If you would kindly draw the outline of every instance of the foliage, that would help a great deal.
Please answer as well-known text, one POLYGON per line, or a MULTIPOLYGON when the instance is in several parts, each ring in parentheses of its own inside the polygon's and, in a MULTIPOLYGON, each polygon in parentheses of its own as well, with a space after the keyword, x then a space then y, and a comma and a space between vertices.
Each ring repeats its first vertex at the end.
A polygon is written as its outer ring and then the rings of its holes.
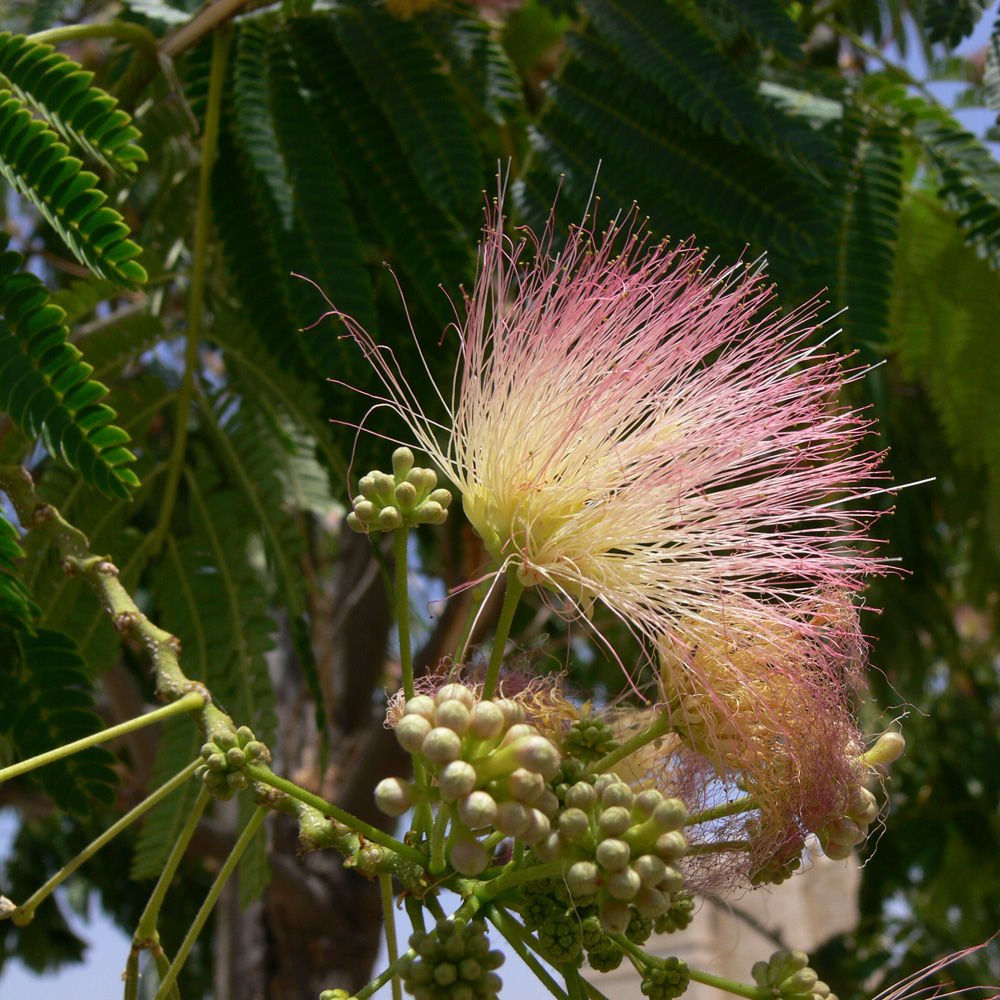
MULTIPOLYGON (((693 238, 725 263, 766 256, 782 302, 790 308, 824 294, 841 330, 832 345, 879 369, 850 384, 851 403, 872 408, 896 483, 937 479, 897 494, 885 552, 910 574, 872 587, 873 695, 870 717, 910 704, 911 754, 897 772, 885 836, 864 870, 861 926, 814 958, 840 970, 836 993, 856 998, 873 972, 899 979, 941 952, 984 941, 1000 923, 996 902, 1000 691, 996 670, 1000 566, 1000 401, 995 341, 1000 263, 1000 169, 991 151, 886 53, 914 38, 935 58, 933 74, 971 82, 967 98, 1000 112, 1000 19, 988 43, 984 69, 957 49, 978 26, 983 0, 850 0, 527 0, 516 12, 464 3, 256 3, 213 30, 194 1, 10 4, 10 29, 0 34, 0 170, 7 182, 0 250, 0 464, 31 469, 40 496, 87 536, 92 554, 109 558, 143 615, 178 637, 186 676, 208 686, 218 707, 286 756, 284 772, 352 774, 343 721, 378 734, 374 701, 392 680, 375 639, 368 672, 339 662, 340 623, 378 604, 363 587, 388 567, 355 570, 338 531, 357 474, 384 445, 354 434, 358 423, 394 441, 402 431, 371 398, 379 389, 337 314, 351 315, 404 370, 450 377, 458 339, 445 332, 472 281, 483 200, 506 183, 509 221, 560 236, 590 214, 603 226, 638 204, 652 240, 693 238), (285 706, 278 662, 303 679, 302 705, 285 706), (984 875, 974 888, 955 874, 976 865, 984 875)), ((153 700, 149 648, 108 616, 85 583, 69 576, 51 538, 6 506, 0 512, 0 653, 5 691, 0 717, 0 752, 5 765, 88 734, 123 719, 124 705, 153 700)), ((148 753, 91 749, 36 771, 39 786, 75 832, 129 807, 195 758, 204 740, 187 718, 172 718, 148 753)), ((523 643, 608 699, 626 687, 620 671, 538 602, 514 621, 523 643)), ((131 866, 136 879, 157 878, 196 798, 190 782, 144 817, 131 866)), ((454 588, 482 571, 486 556, 454 523, 421 543, 421 566, 454 588)), ((79 957, 79 945, 56 918, 7 942, 34 969, 79 957)), ((267 886, 267 839, 259 833, 246 864, 245 902, 267 886)), ((624 663, 641 657, 626 627, 596 613, 624 663)), ((970 959, 958 985, 989 979, 995 948, 970 959)), ((150 889, 113 886, 94 886, 124 912, 150 889)))

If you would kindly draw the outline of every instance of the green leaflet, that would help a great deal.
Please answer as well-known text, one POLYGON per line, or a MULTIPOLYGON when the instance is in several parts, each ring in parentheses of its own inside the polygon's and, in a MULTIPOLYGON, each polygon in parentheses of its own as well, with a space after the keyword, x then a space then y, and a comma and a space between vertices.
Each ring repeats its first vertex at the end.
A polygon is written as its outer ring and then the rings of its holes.
POLYGON ((97 175, 82 169, 81 160, 68 154, 68 148, 44 122, 35 118, 22 101, 7 90, 0 90, 0 171, 13 186, 33 203, 78 259, 96 274, 110 279, 129 289, 146 280, 146 271, 133 259, 142 251, 128 238, 130 230, 118 212, 106 205, 106 196, 96 188, 97 175))
POLYGON ((0 513, 0 626, 11 623, 16 627, 25 627, 39 612, 31 596, 30 592, 21 579, 17 563, 24 557, 24 552, 19 543, 19 535, 15 528, 0 513))
POLYGON ((710 0, 706 5, 713 14, 732 22, 762 48, 772 48, 787 59, 797 61, 803 60, 802 46, 806 41, 805 35, 801 32, 783 0, 710 0))
MULTIPOLYGON (((73 640, 61 632, 40 628, 34 633, 23 631, 15 636, 0 636, 0 682, 3 686, 4 697, 0 706, 0 733, 9 739, 16 750, 18 759, 28 758, 97 732, 102 728, 102 721, 93 709, 94 703, 83 661, 73 640)), ((84 816, 97 804, 108 806, 114 801, 114 787, 119 781, 113 767, 116 758, 102 747, 91 747, 31 772, 32 777, 60 808, 84 816)))
POLYGON ((84 479, 107 496, 127 497, 139 480, 128 466, 135 458, 126 447, 130 435, 113 423, 117 413, 102 402, 108 391, 104 385, 90 379, 93 368, 82 360, 82 353, 69 343, 64 311, 50 302, 50 294, 33 274, 20 270, 24 257, 6 249, 8 238, 0 234, 0 364, 0 406, 29 437, 41 435, 51 453, 62 458, 81 473, 84 479))
POLYGON ((987 6, 987 0, 925 0, 924 24, 929 42, 944 42, 953 48, 971 34, 987 6))
POLYGON ((70 143, 78 145, 108 168, 126 174, 135 174, 138 164, 148 159, 145 150, 136 143, 141 134, 132 124, 130 115, 116 107, 117 101, 92 83, 94 74, 60 53, 54 51, 51 45, 35 42, 25 36, 4 32, 0 34, 0 72, 11 84, 21 99, 29 102, 43 118, 70 143))

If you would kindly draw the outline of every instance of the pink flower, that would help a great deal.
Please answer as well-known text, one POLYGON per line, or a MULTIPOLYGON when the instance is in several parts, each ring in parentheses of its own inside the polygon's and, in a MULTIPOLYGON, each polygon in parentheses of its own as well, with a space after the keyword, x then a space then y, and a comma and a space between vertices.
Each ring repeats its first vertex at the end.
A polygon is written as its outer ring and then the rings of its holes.
POLYGON ((873 515, 856 504, 869 494, 880 455, 856 451, 868 422, 836 398, 845 380, 840 358, 816 346, 817 304, 780 315, 760 269, 742 264, 718 270, 691 244, 651 246, 634 232, 634 221, 600 236, 585 228, 574 230, 562 252, 553 253, 551 226, 540 243, 529 233, 516 244, 503 233, 499 206, 489 216, 480 248, 478 278, 459 327, 460 361, 450 392, 414 384, 391 354, 345 317, 412 435, 462 495, 466 515, 499 565, 515 568, 521 581, 559 595, 562 612, 588 614, 596 600, 658 645, 691 653, 708 626, 725 628, 726 641, 739 644, 773 630, 802 631, 802 623, 829 611, 829 593, 853 593, 880 564, 863 542, 873 515), (432 394, 443 407, 441 420, 427 414, 432 394))

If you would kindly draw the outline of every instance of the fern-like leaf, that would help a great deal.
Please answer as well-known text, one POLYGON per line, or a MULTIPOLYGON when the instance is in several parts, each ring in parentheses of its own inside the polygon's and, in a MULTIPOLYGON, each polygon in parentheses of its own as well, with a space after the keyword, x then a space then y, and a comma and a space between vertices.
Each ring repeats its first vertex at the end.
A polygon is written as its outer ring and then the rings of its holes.
POLYGON ((146 271, 133 259, 142 251, 128 237, 130 231, 118 212, 106 205, 106 196, 96 188, 97 175, 84 170, 80 160, 69 155, 67 147, 46 123, 34 117, 30 109, 8 90, 0 90, 0 170, 10 183, 34 204, 78 259, 95 273, 130 289, 146 280, 146 271))
POLYGON ((987 50, 987 57, 983 75, 984 92, 986 106, 992 110, 1000 112, 1000 17, 998 17, 991 33, 987 50))
POLYGON ((925 0, 924 24, 928 39, 931 43, 943 41, 953 48, 971 34, 987 6, 986 0, 925 0))
POLYGON ((797 61, 804 59, 802 47, 806 39, 789 13, 787 4, 779 0, 710 0, 708 7, 711 12, 734 23, 761 48, 772 48, 787 59, 797 61))
POLYGON ((397 18, 366 0, 347 0, 334 20, 344 52, 387 119, 429 196, 459 219, 466 220, 478 213, 482 183, 479 155, 471 125, 466 118, 448 77, 440 71, 436 57, 413 21, 397 18))
MULTIPOLYGON (((23 630, 14 636, 12 643, 0 656, 0 680, 3 684, 4 697, 0 705, 0 732, 10 740, 21 760, 93 734, 102 728, 101 719, 93 709, 94 703, 83 661, 73 640, 61 632, 40 628, 35 634, 23 630)), ((69 757, 48 764, 32 772, 32 776, 59 808, 81 815, 87 814, 96 803, 107 806, 114 802, 114 786, 119 782, 113 767, 115 757, 102 747, 91 747, 69 757)))
POLYGON ((16 627, 23 627, 38 614, 38 610, 19 573, 18 564, 24 556, 24 552, 19 543, 19 535, 15 528, 0 513, 0 624, 12 624, 16 627))
POLYGON ((64 311, 50 303, 48 291, 34 275, 20 269, 24 258, 14 251, 6 251, 7 237, 0 236, 0 335, 0 406, 28 436, 41 435, 51 453, 61 456, 89 482, 108 496, 126 497, 139 480, 128 466, 135 458, 125 446, 130 436, 112 423, 116 412, 101 402, 108 389, 89 378, 93 368, 82 360, 81 352, 69 343, 64 311))
POLYGON ((27 102, 70 143, 77 144, 108 168, 127 174, 135 174, 138 164, 148 157, 137 141, 141 135, 127 113, 116 107, 117 101, 92 83, 93 74, 46 44, 36 42, 24 36, 3 32, 0 36, 0 74, 7 79, 19 97, 27 102))

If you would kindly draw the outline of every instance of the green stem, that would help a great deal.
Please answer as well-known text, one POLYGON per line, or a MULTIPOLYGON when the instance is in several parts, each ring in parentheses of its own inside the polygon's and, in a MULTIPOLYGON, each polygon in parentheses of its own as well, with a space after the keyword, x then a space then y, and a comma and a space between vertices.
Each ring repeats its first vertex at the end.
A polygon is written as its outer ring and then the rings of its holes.
POLYGON ((157 53, 157 40, 152 33, 140 25, 117 21, 106 23, 88 23, 54 28, 28 35, 30 41, 46 44, 56 45, 63 42, 87 38, 109 37, 125 41, 133 45, 155 61, 157 53))
POLYGON ((687 857, 717 853, 744 851, 748 850, 750 846, 750 842, 745 840, 730 840, 709 843, 697 844, 689 847, 685 855, 687 857))
POLYGON ((563 991, 526 946, 522 928, 501 908, 493 905, 488 914, 488 918, 497 928, 513 949, 541 982, 557 1000, 568 1000, 567 994, 563 991))
MULTIPOLYGON (((161 946, 157 942, 152 945, 151 950, 158 975, 161 981, 169 974, 170 963, 161 946)), ((181 1000, 178 985, 175 981, 170 992, 169 1000, 181 1000)))
POLYGON ((567 866, 567 861, 556 861, 511 871, 481 885, 474 893, 484 902, 489 901, 505 890, 524 883, 535 880, 560 876, 567 866))
POLYGON ((231 874, 269 811, 268 807, 258 806, 223 865, 184 939, 174 959, 166 976, 162 979, 154 1000, 167 1000, 179 974, 193 946, 231 874))
POLYGON ((750 1000, 773 1000, 773 996, 769 990, 763 987, 755 987, 722 977, 688 968, 691 980, 706 985, 711 986, 750 1000))
MULTIPOLYGON (((390 875, 382 874, 379 877, 388 957, 391 964, 396 964, 399 958, 398 947, 393 905, 392 880, 390 875)), ((399 977, 394 977, 392 981, 392 992, 393 1000, 402 1000, 402 991, 399 977)))
MULTIPOLYGON (((411 925, 414 931, 425 932, 426 929, 421 901, 411 895, 405 896, 405 905, 411 925)), ((435 898, 432 892, 427 898, 429 900, 435 898)))
POLYGON ((133 719, 127 721, 28 759, 9 766, 0 770, 0 783, 55 761, 72 755, 89 747, 109 741, 182 712, 189 712, 203 708, 206 702, 204 695, 198 692, 190 692, 177 701, 133 719))
POLYGON ((275 774, 267 768, 255 764, 245 767, 247 777, 280 790, 354 830, 369 840, 382 846, 425 869, 428 867, 428 859, 426 855, 346 811, 328 802, 316 795, 275 774))
POLYGON ((157 924, 159 912, 189 842, 211 797, 206 787, 203 785, 173 846, 151 896, 139 920, 133 940, 135 944, 143 945, 147 942, 154 942, 158 940, 157 924))
POLYGON ((688 816, 685 826, 693 826, 711 821, 736 815, 759 808, 757 801, 752 796, 748 795, 739 799, 719 805, 688 816))
POLYGON ((183 468, 201 335, 210 223, 210 186, 212 170, 216 159, 225 71, 231 35, 228 24, 217 29, 213 37, 213 49, 202 148, 187 318, 184 370, 177 400, 177 410, 174 442, 168 465, 168 475, 158 521, 154 531, 153 556, 158 553, 167 536, 183 468))
POLYGON ((431 855, 429 872, 433 875, 439 875, 446 870, 445 846, 446 842, 445 831, 452 813, 451 803, 440 803, 435 817, 431 835, 431 855))
POLYGON ((444 911, 436 894, 432 892, 427 894, 424 898, 424 903, 436 920, 446 919, 444 911))
POLYGON ((596 762, 590 769, 594 773, 603 773, 625 758, 656 739, 660 738, 672 730, 668 714, 664 712, 654 719, 646 729, 631 738, 596 762))
POLYGON ((507 584, 502 608, 497 627, 492 651, 483 688, 482 699, 487 700, 492 698, 495 690, 512 621, 521 596, 525 588, 518 578, 516 568, 512 566, 507 569, 507 584))
POLYGON ((412 699, 415 694, 411 645, 408 588, 408 541, 409 531, 408 527, 401 527, 394 532, 396 618, 399 640, 399 649, 404 695, 407 700, 412 699))
POLYGON ((17 908, 12 917, 14 923, 20 926, 27 924, 33 917, 35 909, 73 872, 117 835, 191 777, 197 765, 202 762, 200 758, 190 764, 131 810, 94 840, 72 860, 56 873, 21 906, 17 908))
POLYGON ((612 933, 607 935, 628 954, 634 957, 640 966, 645 969, 662 964, 662 960, 648 954, 640 947, 630 940, 623 933, 612 933))

